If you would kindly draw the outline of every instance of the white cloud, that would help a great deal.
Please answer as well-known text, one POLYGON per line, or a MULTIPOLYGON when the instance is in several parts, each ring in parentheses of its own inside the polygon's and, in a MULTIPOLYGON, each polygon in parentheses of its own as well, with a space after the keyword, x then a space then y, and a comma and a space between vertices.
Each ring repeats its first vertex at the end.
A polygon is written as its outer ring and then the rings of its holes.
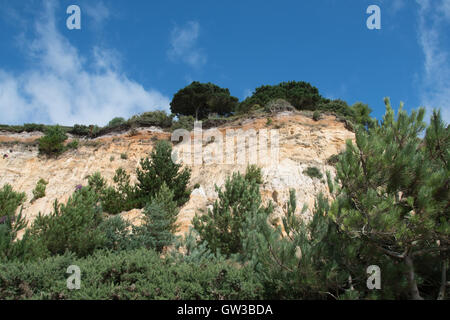
POLYGON ((424 72, 421 85, 421 103, 426 106, 428 111, 434 108, 440 108, 444 119, 447 123, 450 122, 450 58, 448 54, 448 49, 449 43, 444 44, 445 40, 444 37, 449 29, 450 19, 450 0, 433 1, 432 5, 429 0, 416 0, 419 6, 419 44, 421 45, 424 55, 424 72))
POLYGON ((93 24, 97 27, 101 27, 105 21, 109 19, 111 17, 111 13, 109 9, 104 3, 103 1, 96 1, 95 3, 86 1, 84 2, 83 2, 81 6, 82 12, 85 12, 88 17, 92 20, 93 24))
POLYGON ((170 40, 170 48, 168 52, 168 56, 172 61, 176 61, 180 60, 185 63, 193 67, 197 68, 205 64, 207 60, 207 56, 202 49, 197 47, 197 41, 199 37, 200 29, 199 23, 194 21, 189 21, 185 26, 181 28, 177 26, 174 27, 171 33, 170 40))
POLYGON ((169 99, 154 89, 147 90, 140 84, 130 79, 120 71, 119 55, 113 50, 106 50, 99 47, 93 48, 92 57, 83 57, 71 43, 57 30, 54 16, 55 2, 47 0, 43 16, 38 19, 35 25, 36 34, 34 40, 28 46, 28 55, 32 62, 32 67, 21 74, 13 74, 0 69, 0 123, 42 122, 69 125, 77 123, 84 124, 96 124, 103 125, 116 116, 128 117, 136 113, 158 109, 167 111, 169 107, 169 99))

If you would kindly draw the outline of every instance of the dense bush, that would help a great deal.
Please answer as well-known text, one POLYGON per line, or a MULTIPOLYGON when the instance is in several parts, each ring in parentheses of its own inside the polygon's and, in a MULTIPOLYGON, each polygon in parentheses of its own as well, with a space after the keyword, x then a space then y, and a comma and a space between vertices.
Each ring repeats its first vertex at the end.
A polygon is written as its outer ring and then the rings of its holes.
POLYGON ((9 184, 5 184, 0 191, 0 262, 7 259, 13 259, 23 254, 24 250, 23 244, 19 241, 15 241, 18 232, 27 226, 23 217, 22 218, 21 210, 17 215, 16 212, 18 208, 26 199, 25 193, 15 192, 9 184))
POLYGON ((116 117, 114 118, 110 121, 109 122, 107 126, 109 127, 113 127, 121 125, 125 123, 127 121, 122 117, 116 117))
POLYGON ((321 116, 320 112, 316 110, 315 112, 314 110, 313 116, 313 120, 315 121, 319 121, 321 117, 321 116))
POLYGON ((135 187, 130 184, 130 175, 125 172, 122 168, 118 168, 114 174, 113 181, 115 185, 111 186, 107 185, 106 181, 98 171, 88 177, 88 184, 101 202, 104 211, 110 214, 117 214, 124 211, 128 211, 134 208, 138 208, 140 203, 136 196, 135 187))
POLYGON ((289 82, 283 82, 277 85, 266 85, 256 88, 253 94, 242 102, 239 106, 239 111, 242 113, 249 111, 253 105, 257 104, 265 107, 271 100, 278 99, 284 99, 297 109, 300 110, 313 110, 317 109, 318 104, 324 101, 317 88, 306 82, 301 82, 291 81, 289 82))
POLYGON ((0 218, 6 216, 13 217, 18 207, 25 202, 26 198, 26 194, 23 192, 15 192, 10 184, 5 184, 0 190, 0 218))
POLYGON ((335 191, 338 198, 333 204, 330 214, 348 236, 362 241, 374 251, 387 257, 405 271, 404 281, 408 283, 409 297, 415 299, 426 297, 445 297, 445 277, 441 278, 436 270, 441 270, 441 274, 445 274, 449 263, 447 254, 450 250, 449 190, 450 176, 449 166, 450 160, 450 138, 449 131, 438 112, 434 112, 427 129, 423 121, 425 109, 414 110, 410 115, 400 107, 396 117, 388 99, 386 99, 386 113, 381 124, 370 129, 359 127, 356 133, 356 145, 348 140, 346 149, 336 166, 336 184, 330 184, 330 189, 335 191), (426 128, 425 137, 420 139, 426 128))
POLYGON ((174 121, 171 128, 172 130, 183 129, 190 131, 193 130, 194 126, 195 118, 192 116, 179 116, 177 121, 174 121))
POLYGON ((272 210, 272 206, 263 207, 262 204, 258 181, 261 178, 254 174, 253 168, 247 173, 246 178, 239 173, 235 173, 227 179, 223 189, 216 187, 218 194, 218 198, 215 202, 212 210, 209 209, 207 213, 201 216, 196 215, 193 220, 194 227, 199 234, 202 243, 206 243, 212 252, 219 252, 227 256, 233 254, 242 253, 244 232, 243 227, 246 219, 251 215, 262 215, 267 216, 272 210))
POLYGON ((65 150, 64 142, 68 137, 66 134, 64 129, 57 125, 57 126, 48 127, 43 137, 39 138, 39 153, 44 154, 48 156, 56 156, 64 152, 65 150))
POLYGON ((204 119, 211 113, 215 113, 219 115, 226 115, 231 113, 235 108, 238 102, 237 98, 230 95, 230 93, 228 89, 221 88, 211 83, 202 83, 194 81, 188 86, 178 91, 174 96, 170 104, 171 106, 171 112, 177 115, 193 116, 197 119, 204 119))
POLYGON ((45 194, 46 186, 48 183, 48 182, 41 178, 37 183, 35 188, 33 191, 33 199, 32 201, 45 197, 45 194))
POLYGON ((69 199, 66 204, 59 204, 56 200, 54 204, 54 211, 47 215, 39 214, 26 234, 29 241, 32 241, 36 256, 46 257, 50 255, 64 254, 67 250, 80 256, 84 256, 88 255, 101 246, 104 240, 104 236, 97 228, 102 220, 101 208, 97 204, 98 199, 94 192, 88 187, 84 187, 74 193, 69 199))
POLYGON ((170 128, 172 125, 173 115, 167 115, 165 111, 154 111, 152 112, 146 112, 139 115, 135 115, 128 120, 127 123, 130 127, 136 127, 143 126, 141 127, 156 126, 162 128, 170 128))
POLYGON ((317 167, 308 167, 303 173, 307 175, 312 178, 322 179, 323 175, 317 167))
POLYGON ((172 150, 171 144, 167 141, 158 141, 149 158, 140 159, 140 168, 136 169, 137 180, 136 189, 137 195, 141 200, 141 207, 145 206, 149 198, 154 197, 160 190, 164 183, 173 191, 175 200, 178 206, 183 205, 189 198, 190 193, 187 187, 190 177, 190 170, 186 168, 181 170, 182 165, 174 163, 171 158, 172 150))
POLYGON ((68 130, 68 134, 69 133, 79 136, 85 136, 94 137, 98 135, 101 131, 102 130, 99 126, 95 125, 90 125, 90 126, 75 124, 73 127, 68 130))
POLYGON ((0 299, 93 299, 100 300, 170 299, 174 300, 183 299, 189 300, 196 299, 258 299, 263 297, 263 289, 256 279, 254 274, 249 268, 239 267, 222 260, 211 260, 200 266, 196 263, 180 262, 175 264, 169 259, 162 259, 155 252, 144 249, 130 251, 112 252, 98 252, 91 256, 83 259, 77 259, 74 255, 67 254, 29 263, 15 262, 0 265, 0 299), (66 283, 68 275, 66 271, 69 265, 78 265, 81 270, 81 290, 69 290, 66 283))

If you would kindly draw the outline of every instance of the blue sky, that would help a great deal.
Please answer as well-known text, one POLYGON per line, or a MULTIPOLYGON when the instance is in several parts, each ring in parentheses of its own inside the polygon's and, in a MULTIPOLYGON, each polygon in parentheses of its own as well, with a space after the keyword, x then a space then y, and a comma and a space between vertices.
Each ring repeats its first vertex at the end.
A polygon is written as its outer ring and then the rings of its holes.
POLYGON ((316 86, 325 97, 345 99, 350 104, 361 101, 369 104, 375 117, 380 118, 384 112, 383 98, 388 95, 396 108, 402 100, 408 110, 421 106, 441 108, 447 123, 450 119, 450 0, 344 0, 212 1, 196 0, 188 1, 106 0, 98 1, 78 0, 20 1, 0 0, 0 123, 19 124, 26 122, 55 123, 67 125, 77 123, 105 125, 114 116, 128 117, 134 114, 157 109, 169 110, 169 103, 175 92, 192 81, 211 82, 230 89, 232 94, 242 100, 260 85, 292 80, 307 81, 316 86), (367 7, 373 3, 381 8, 381 30, 370 30, 366 27, 367 7), (81 30, 67 30, 67 6, 75 4, 81 8, 81 30))

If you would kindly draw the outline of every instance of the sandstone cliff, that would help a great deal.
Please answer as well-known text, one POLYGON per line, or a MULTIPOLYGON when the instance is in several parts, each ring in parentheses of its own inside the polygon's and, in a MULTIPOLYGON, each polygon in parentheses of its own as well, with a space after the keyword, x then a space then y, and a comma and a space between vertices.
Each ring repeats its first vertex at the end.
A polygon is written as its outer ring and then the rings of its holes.
MULTIPOLYGON (((140 128, 132 135, 128 133, 116 133, 90 140, 81 140, 79 149, 67 152, 55 160, 38 156, 37 147, 31 143, 43 134, 38 133, 22 134, 0 133, 0 187, 9 182, 15 190, 26 192, 27 198, 23 211, 29 221, 33 220, 39 212, 46 214, 52 211, 54 199, 65 202, 79 184, 86 185, 88 175, 100 170, 104 177, 111 181, 117 168, 122 167, 134 178, 135 169, 138 165, 140 159, 148 155, 157 139, 170 139, 170 133, 153 128, 140 128), (49 182, 46 189, 46 196, 31 203, 33 189, 40 177, 49 182), (121 154, 126 154, 128 159, 122 159, 121 154)), ((274 129, 279 132, 279 163, 261 165, 264 182, 261 188, 261 193, 265 202, 272 200, 275 206, 275 216, 283 215, 283 207, 288 199, 290 187, 297 191, 298 211, 306 204, 311 209, 314 204, 314 200, 319 191, 327 194, 326 179, 311 178, 303 172, 308 166, 316 166, 323 174, 328 170, 334 175, 334 168, 326 163, 329 157, 340 152, 344 148, 346 139, 354 139, 354 134, 346 129, 344 124, 331 115, 324 116, 318 121, 312 120, 310 116, 296 112, 283 112, 271 117, 271 123, 264 117, 237 121, 217 128, 222 132, 230 128, 247 130, 274 129)), ((179 219, 181 234, 188 230, 193 216, 212 205, 217 196, 214 185, 221 186, 231 173, 237 171, 245 172, 246 165, 230 164, 210 164, 208 165, 190 165, 192 172, 190 187, 199 184, 200 188, 193 190, 190 201, 184 205, 180 212, 179 219)), ((134 223, 139 223, 140 210, 132 210, 121 214, 134 223)))

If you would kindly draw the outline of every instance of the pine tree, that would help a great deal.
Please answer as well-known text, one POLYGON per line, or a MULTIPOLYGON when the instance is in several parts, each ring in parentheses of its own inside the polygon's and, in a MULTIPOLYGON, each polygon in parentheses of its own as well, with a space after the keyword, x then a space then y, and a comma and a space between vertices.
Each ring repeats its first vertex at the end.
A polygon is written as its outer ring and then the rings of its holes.
POLYGON ((447 253, 450 248, 449 198, 449 154, 448 131, 442 121, 439 113, 434 113, 424 139, 420 138, 426 126, 423 121, 425 110, 412 111, 410 116, 400 107, 396 118, 388 99, 386 99, 386 113, 381 124, 368 130, 359 128, 356 133, 356 145, 349 141, 346 149, 336 166, 337 171, 336 182, 330 189, 335 190, 338 197, 332 206, 331 211, 333 217, 340 229, 351 237, 359 239, 376 252, 382 253, 405 267, 410 296, 414 299, 422 299, 418 284, 417 264, 432 260, 430 256, 440 255, 447 260, 442 263, 442 274, 445 274, 448 263, 447 253))
POLYGON ((90 254, 96 249, 102 246, 104 239, 104 235, 98 228, 102 220, 102 215, 101 206, 97 205, 98 197, 89 187, 84 187, 73 194, 68 200, 66 204, 60 204, 56 199, 54 203, 54 211, 47 215, 39 214, 33 222, 31 228, 27 230, 26 235, 32 241, 36 251, 36 255, 52 255, 63 254, 67 251, 73 252, 79 256, 85 256, 90 254))
POLYGON ((178 226, 176 222, 179 210, 173 198, 174 194, 172 190, 169 189, 165 183, 163 183, 162 187, 156 195, 148 201, 148 203, 144 209, 144 223, 142 226, 134 228, 134 233, 138 236, 135 240, 141 243, 148 248, 152 248, 161 253, 164 248, 172 244, 175 240, 174 234, 177 232, 178 226))
POLYGON ((258 214, 267 216, 272 210, 272 206, 263 207, 259 190, 259 185, 255 177, 253 169, 251 169, 252 174, 247 174, 248 180, 239 173, 234 173, 232 177, 228 177, 226 181, 223 189, 216 186, 216 190, 218 193, 218 198, 215 202, 212 210, 208 210, 207 214, 200 216, 196 215, 193 220, 194 227, 199 234, 202 242, 207 243, 212 252, 219 252, 227 256, 242 252, 242 239, 246 236, 242 234, 244 222, 250 214, 258 214))
POLYGON ((281 224, 274 223, 268 224, 266 215, 252 215, 247 219, 245 229, 246 236, 244 243, 245 260, 252 265, 265 287, 267 296, 273 299, 304 299, 345 298, 358 298, 359 292, 353 288, 357 284, 348 281, 350 279, 358 279, 365 270, 357 260, 360 244, 352 241, 339 232, 337 226, 328 216, 329 205, 327 199, 321 194, 317 197, 312 220, 306 221, 303 215, 307 209, 305 205, 300 212, 296 213, 296 201, 295 190, 292 189, 281 224))
POLYGON ((140 164, 141 168, 137 168, 136 172, 138 181, 136 186, 138 195, 140 199, 140 206, 143 207, 149 199, 157 194, 164 182, 174 193, 174 199, 177 203, 178 207, 182 205, 189 199, 189 192, 186 188, 190 178, 190 170, 186 168, 181 169, 181 165, 173 162, 171 157, 172 147, 168 141, 158 141, 149 158, 141 159, 140 164))

